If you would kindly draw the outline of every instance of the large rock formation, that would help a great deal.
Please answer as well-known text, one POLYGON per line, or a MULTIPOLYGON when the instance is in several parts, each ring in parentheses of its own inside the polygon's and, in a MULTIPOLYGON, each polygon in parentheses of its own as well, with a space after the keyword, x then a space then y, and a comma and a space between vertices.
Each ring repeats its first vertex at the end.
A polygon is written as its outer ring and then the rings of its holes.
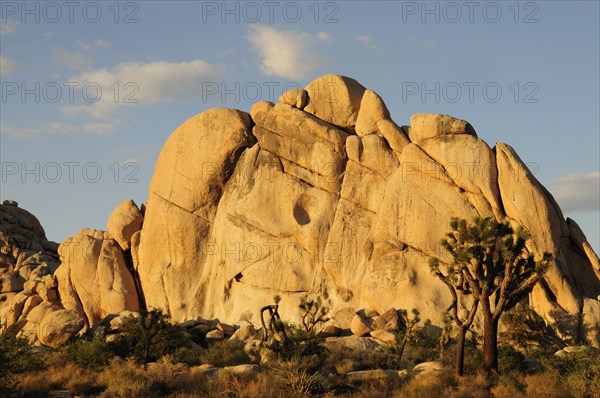
POLYGON ((282 296, 282 307, 290 309, 287 316, 294 319, 298 301, 304 296, 321 296, 333 309, 351 306, 355 308, 372 307, 381 314, 390 308, 417 308, 436 324, 450 299, 443 285, 431 275, 427 263, 429 256, 448 259, 437 243, 447 230, 450 217, 493 216, 523 225, 532 233, 532 249, 537 255, 549 250, 555 259, 544 281, 531 293, 530 302, 549 322, 558 323, 565 335, 576 332, 577 321, 585 325, 589 336, 596 336, 598 325, 591 314, 600 292, 598 259, 575 223, 565 221, 557 204, 508 145, 499 143, 491 149, 467 122, 444 115, 419 114, 412 117, 410 128, 397 126, 380 96, 347 77, 327 75, 280 98, 280 103, 256 102, 249 115, 237 111, 209 110, 189 120, 174 132, 162 151, 153 177, 139 248, 138 266, 147 305, 166 308, 177 321, 201 315, 235 321, 241 318, 257 320, 258 308, 270 302, 274 293, 282 296))
MULTIPOLYGON (((523 225, 532 234, 530 249, 537 255, 550 251, 554 258, 548 273, 529 296, 529 303, 567 339, 586 338, 600 346, 599 296, 600 292, 600 262, 575 221, 565 219, 552 196, 536 179, 510 146, 500 143, 491 148, 479 138, 470 123, 446 115, 420 114, 411 117, 411 126, 397 126, 381 97, 352 79, 328 74, 310 83, 305 90, 294 90, 281 96, 279 103, 257 102, 249 114, 231 109, 212 109, 195 116, 176 129, 166 143, 158 159, 144 212, 128 202, 120 205, 110 217, 108 232, 84 230, 61 246, 62 265, 56 273, 63 307, 84 318, 87 327, 93 327, 102 316, 143 306, 163 308, 177 321, 200 317, 232 322, 240 320, 258 321, 258 310, 279 293, 283 317, 299 321, 298 303, 305 298, 318 298, 335 312, 366 308, 383 315, 393 308, 417 309, 437 325, 450 300, 445 286, 432 275, 427 264, 431 256, 447 262, 448 257, 437 242, 448 230, 451 217, 493 216, 523 225), (90 255, 70 258, 64 253, 77 241, 90 255)), ((27 307, 28 297, 20 297, 11 303, 11 308, 27 307)), ((7 287, 19 283, 7 279, 7 287)))

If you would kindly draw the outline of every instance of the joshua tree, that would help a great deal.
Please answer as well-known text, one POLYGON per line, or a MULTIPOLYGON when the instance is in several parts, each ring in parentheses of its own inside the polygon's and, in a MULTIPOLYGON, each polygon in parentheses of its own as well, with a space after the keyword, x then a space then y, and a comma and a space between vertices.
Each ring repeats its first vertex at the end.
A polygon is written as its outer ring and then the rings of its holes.
POLYGON ((303 300, 300 304, 300 308, 304 311, 302 318, 302 322, 306 332, 309 335, 314 332, 315 327, 320 323, 326 322, 330 319, 327 316, 328 308, 320 306, 315 300, 305 301, 303 300))
POLYGON ((273 297, 275 304, 273 305, 268 305, 262 308, 260 312, 261 322, 263 330, 262 341, 267 342, 269 338, 276 342, 285 344, 287 341, 287 337, 283 323, 278 312, 279 304, 281 298, 278 294, 273 297), (264 313, 269 312, 269 316, 268 329, 264 319, 264 313))
POLYGON ((458 327, 458 340, 455 367, 455 371, 458 376, 462 376, 464 372, 464 355, 466 335, 474 320, 478 307, 479 301, 471 298, 471 303, 467 308, 467 314, 461 319, 458 309, 460 304, 461 307, 467 306, 465 302, 458 299, 470 294, 468 285, 464 283, 464 277, 461 281, 460 272, 455 268, 449 266, 446 275, 442 272, 438 259, 431 258, 430 263, 431 270, 440 280, 446 284, 452 296, 452 302, 448 309, 454 321, 458 327))
MULTIPOLYGON (((407 311, 403 309, 399 310, 399 311, 405 320, 406 325, 406 329, 403 337, 398 348, 398 355, 400 360, 401 360, 405 349, 408 342, 413 336, 413 332, 415 327, 421 320, 419 311, 415 308, 413 308, 412 311, 413 316, 410 319, 407 314, 407 311)), ((429 322, 428 320, 425 322, 429 322)))
POLYGON ((454 292, 452 308, 454 313, 461 304, 458 299, 458 292, 470 295, 477 304, 472 305, 466 318, 461 321, 456 315, 455 320, 461 328, 474 318, 478 305, 483 312, 484 341, 483 345, 485 370, 489 372, 498 370, 498 349, 497 345, 498 323, 503 312, 512 308, 526 296, 545 273, 551 258, 550 253, 544 253, 541 260, 536 261, 526 247, 526 243, 531 236, 520 226, 513 230, 507 221, 499 222, 490 217, 483 218, 475 217, 470 225, 466 220, 453 218, 450 223, 451 230, 441 242, 442 246, 451 254, 453 261, 449 264, 444 265, 446 272, 442 273, 440 261, 433 258, 430 263, 434 273, 454 292))

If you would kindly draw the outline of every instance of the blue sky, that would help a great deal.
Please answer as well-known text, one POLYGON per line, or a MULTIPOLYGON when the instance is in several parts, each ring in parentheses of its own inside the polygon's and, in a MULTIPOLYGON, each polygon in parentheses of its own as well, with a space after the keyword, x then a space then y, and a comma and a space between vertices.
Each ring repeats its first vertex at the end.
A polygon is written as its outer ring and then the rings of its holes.
POLYGON ((599 1, 478 2, 347 1, 301 2, 203 2, 197 1, 77 2, 1 2, 0 76, 2 81, 0 154, 2 164, 1 199, 14 199, 40 219, 50 239, 60 241, 84 227, 103 229, 114 206, 130 197, 139 204, 145 200, 156 157, 169 134, 186 119, 211 107, 232 107, 247 111, 255 100, 276 100, 285 88, 302 87, 319 75, 330 73, 349 75, 383 96, 397 124, 408 124, 411 114, 424 112, 449 114, 469 121, 489 145, 504 141, 514 147, 544 185, 554 194, 566 215, 577 220, 597 252, 600 248, 600 65, 599 1))

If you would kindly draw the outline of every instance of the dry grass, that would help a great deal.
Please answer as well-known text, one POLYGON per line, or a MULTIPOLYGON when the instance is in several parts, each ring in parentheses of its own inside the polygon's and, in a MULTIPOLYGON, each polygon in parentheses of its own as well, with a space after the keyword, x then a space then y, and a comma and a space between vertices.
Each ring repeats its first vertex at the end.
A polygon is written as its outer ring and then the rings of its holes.
POLYGON ((18 391, 24 395, 29 397, 42 396, 47 396, 48 392, 55 390, 65 390, 76 391, 85 394, 96 392, 102 389, 101 384, 98 380, 98 373, 71 363, 67 363, 63 366, 49 369, 44 371, 20 375, 18 382, 18 391))
POLYGON ((562 379, 558 371, 554 370, 549 370, 538 374, 530 375, 525 378, 526 388, 526 396, 529 398, 568 398, 572 397, 568 389, 562 379))
POLYGON ((424 374, 420 375, 407 383, 396 395, 397 398, 420 398, 445 397, 445 393, 449 387, 456 385, 456 381, 453 375, 448 372, 437 372, 439 373, 424 374))
POLYGON ((524 394, 525 388, 525 384, 524 375, 516 373, 512 373, 505 375, 501 375, 495 385, 490 389, 491 395, 495 398, 525 398, 524 394))
POLYGON ((491 384, 487 377, 484 374, 480 373, 473 376, 465 376, 458 379, 455 388, 448 390, 446 396, 449 398, 490 398, 490 390, 491 384))
POLYGON ((146 371, 132 359, 125 361, 119 358, 115 358, 111 362, 99 376, 99 380, 106 388, 105 395, 119 397, 132 397, 163 396, 170 391, 176 380, 182 373, 183 366, 174 364, 167 362, 150 363, 146 371))
MULTIPOLYGON (((269 398, 318 397, 329 398, 509 398, 593 398, 600 395, 600 357, 596 351, 585 352, 578 356, 561 358, 549 353, 540 353, 537 357, 547 370, 527 375, 518 365, 523 360, 509 351, 502 359, 505 371, 491 380, 481 374, 473 373, 460 378, 454 377, 448 363, 446 371, 413 375, 410 371, 405 378, 393 377, 362 381, 345 377, 346 373, 356 370, 386 369, 413 366, 408 361, 399 362, 394 353, 386 352, 334 349, 329 352, 307 355, 298 355, 274 361, 260 373, 243 376, 237 376, 224 372, 209 376, 192 371, 188 365, 176 362, 180 359, 177 352, 163 357, 159 362, 149 364, 147 371, 132 359, 113 358, 108 365, 92 369, 84 366, 96 355, 96 350, 77 350, 78 356, 74 356, 72 350, 55 351, 39 355, 47 369, 14 375, 16 382, 15 396, 44 397, 54 390, 66 390, 88 396, 111 397, 162 397, 269 398)), ((199 361, 230 365, 249 361, 243 350, 243 345, 223 343, 214 345, 198 354, 199 361)), ((470 354, 469 359, 474 363, 475 356, 470 354)))

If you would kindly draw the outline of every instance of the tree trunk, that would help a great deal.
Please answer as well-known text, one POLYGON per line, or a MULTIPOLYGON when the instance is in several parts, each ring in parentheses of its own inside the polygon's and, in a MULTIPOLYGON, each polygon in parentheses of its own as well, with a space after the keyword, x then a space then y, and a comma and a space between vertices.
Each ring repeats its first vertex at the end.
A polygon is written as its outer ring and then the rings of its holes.
POLYGON ((455 367, 455 371, 458 376, 463 376, 464 372, 464 355, 466 335, 469 328, 460 327, 459 332, 457 345, 456 362, 455 367))
POLYGON ((399 359, 401 362, 405 348, 408 341, 408 338, 406 334, 405 335, 402 342, 400 346, 398 356, 399 354, 399 359))
POLYGON ((143 365, 144 370, 147 370, 148 364, 150 357, 150 343, 148 340, 145 345, 144 354, 144 367, 143 365))
POLYGON ((484 368, 487 374, 498 370, 498 348, 497 344, 498 324, 498 320, 494 320, 492 316, 484 316, 484 341, 483 345, 484 357, 484 368))

